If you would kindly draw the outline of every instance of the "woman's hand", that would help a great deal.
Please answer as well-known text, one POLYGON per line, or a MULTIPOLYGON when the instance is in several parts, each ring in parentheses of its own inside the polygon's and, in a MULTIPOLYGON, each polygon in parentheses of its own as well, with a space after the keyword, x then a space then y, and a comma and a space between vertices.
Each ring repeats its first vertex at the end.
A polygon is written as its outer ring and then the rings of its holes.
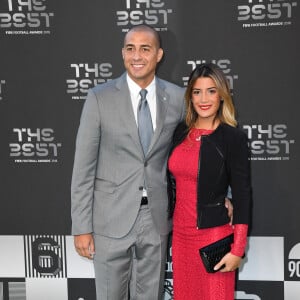
POLYGON ((226 254, 222 259, 214 268, 214 270, 216 270, 220 269, 220 272, 228 272, 235 271, 238 267, 239 269, 242 259, 242 258, 233 254, 229 252, 229 253, 226 254), (221 270, 220 268, 224 265, 225 265, 221 270))
POLYGON ((231 200, 229 198, 225 198, 225 207, 227 208, 228 212, 228 216, 230 219, 230 223, 228 224, 232 225, 233 217, 233 206, 231 200))

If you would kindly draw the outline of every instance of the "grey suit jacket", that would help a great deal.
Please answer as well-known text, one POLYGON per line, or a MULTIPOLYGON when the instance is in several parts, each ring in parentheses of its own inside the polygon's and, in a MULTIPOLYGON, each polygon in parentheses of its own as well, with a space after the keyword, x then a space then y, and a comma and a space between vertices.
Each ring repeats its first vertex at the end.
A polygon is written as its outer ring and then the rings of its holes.
POLYGON ((76 141, 76 147, 71 189, 72 207, 72 235, 94 232, 94 233, 112 237, 121 237, 127 234, 133 225, 139 210, 144 180, 146 184, 149 206, 155 226, 160 234, 167 234, 171 228, 171 222, 168 218, 166 171, 167 157, 174 129, 184 116, 183 89, 169 82, 156 78, 157 107, 156 128, 148 152, 145 158, 140 142, 126 78, 126 72, 121 77, 97 86, 89 91, 82 113, 76 141))

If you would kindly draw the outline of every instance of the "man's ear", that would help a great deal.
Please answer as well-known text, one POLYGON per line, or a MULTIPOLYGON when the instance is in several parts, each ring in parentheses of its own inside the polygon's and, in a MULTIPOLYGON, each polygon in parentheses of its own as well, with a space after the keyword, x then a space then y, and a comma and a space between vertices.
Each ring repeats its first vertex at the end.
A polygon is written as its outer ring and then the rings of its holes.
POLYGON ((163 57, 164 53, 163 49, 161 48, 159 48, 158 53, 157 63, 158 62, 160 62, 163 57))

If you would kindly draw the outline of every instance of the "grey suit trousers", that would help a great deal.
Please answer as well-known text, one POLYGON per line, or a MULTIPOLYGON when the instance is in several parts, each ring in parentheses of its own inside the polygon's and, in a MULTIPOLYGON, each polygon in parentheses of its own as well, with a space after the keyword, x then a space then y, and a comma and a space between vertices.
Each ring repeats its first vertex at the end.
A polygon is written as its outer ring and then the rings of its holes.
POLYGON ((114 238, 98 235, 94 235, 96 252, 94 259, 94 264, 96 279, 97 300, 158 300, 162 300, 164 281, 164 275, 168 235, 160 235, 155 228, 148 206, 141 206, 136 220, 131 230, 125 237, 119 238, 114 238))

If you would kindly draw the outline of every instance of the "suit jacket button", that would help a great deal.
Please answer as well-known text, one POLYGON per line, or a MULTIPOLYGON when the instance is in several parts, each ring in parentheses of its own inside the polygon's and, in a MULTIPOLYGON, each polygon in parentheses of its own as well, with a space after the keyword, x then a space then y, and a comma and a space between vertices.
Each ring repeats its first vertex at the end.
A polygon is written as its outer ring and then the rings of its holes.
POLYGON ((146 161, 144 164, 144 167, 147 167, 148 163, 146 161))

